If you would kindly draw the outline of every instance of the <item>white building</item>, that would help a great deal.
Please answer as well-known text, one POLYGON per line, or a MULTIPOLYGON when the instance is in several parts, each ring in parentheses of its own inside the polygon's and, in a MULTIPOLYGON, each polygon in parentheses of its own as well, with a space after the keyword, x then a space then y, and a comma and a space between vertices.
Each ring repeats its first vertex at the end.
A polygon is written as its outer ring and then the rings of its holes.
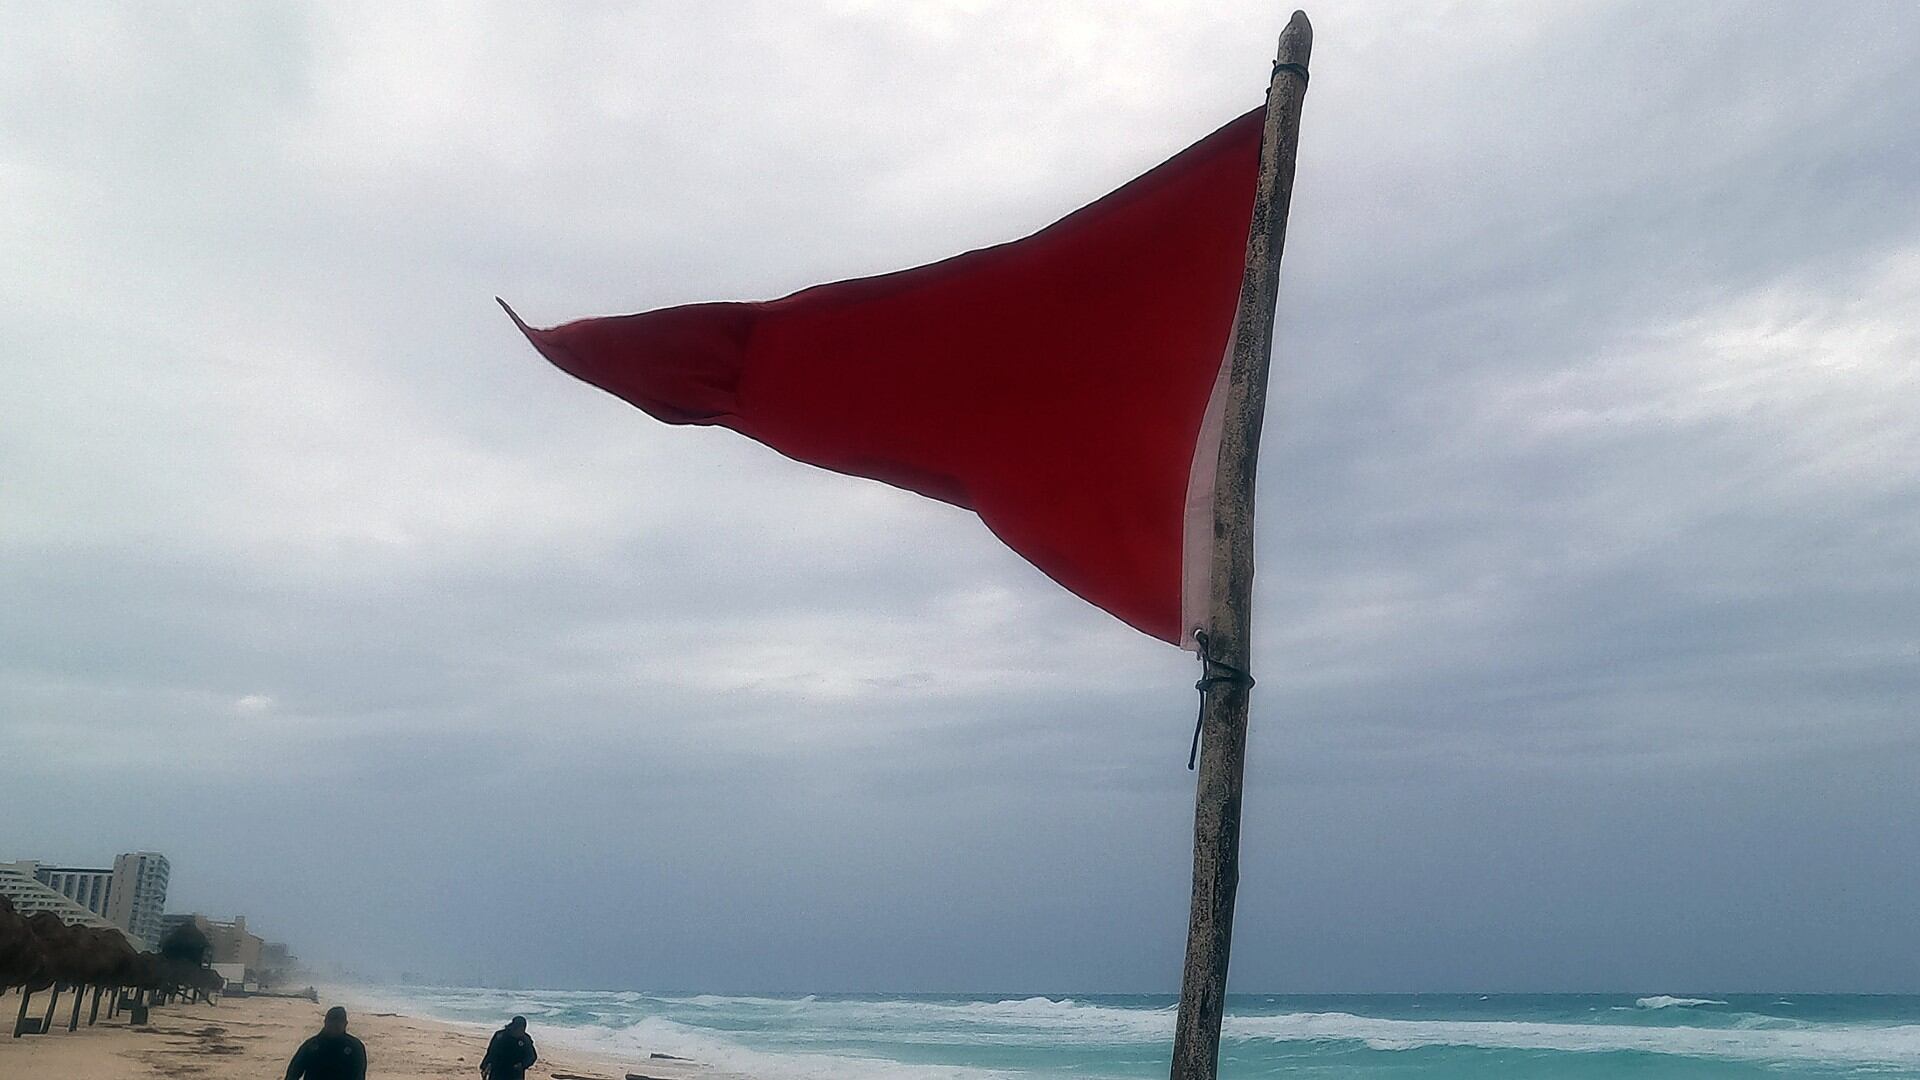
POLYGON ((20 916, 29 916, 42 911, 52 912, 68 925, 117 929, 137 947, 142 944, 124 930, 40 882, 28 868, 33 864, 0 863, 0 896, 6 897, 20 916))
POLYGON ((115 860, 106 916, 152 950, 159 945, 171 866, 165 856, 155 852, 137 852, 119 855, 115 860))
POLYGON ((157 852, 137 852, 119 855, 110 869, 51 865, 32 860, 1 864, 29 877, 83 909, 126 931, 137 944, 149 950, 157 947, 162 932, 161 919, 164 909, 170 871, 169 860, 157 852))
POLYGON ((108 899, 114 874, 111 869, 102 869, 43 865, 36 862, 16 865, 31 866, 30 872, 39 882, 99 916, 105 917, 108 912, 108 899))
POLYGON ((224 992, 235 993, 249 990, 246 965, 237 963, 212 963, 210 968, 223 979, 224 992))

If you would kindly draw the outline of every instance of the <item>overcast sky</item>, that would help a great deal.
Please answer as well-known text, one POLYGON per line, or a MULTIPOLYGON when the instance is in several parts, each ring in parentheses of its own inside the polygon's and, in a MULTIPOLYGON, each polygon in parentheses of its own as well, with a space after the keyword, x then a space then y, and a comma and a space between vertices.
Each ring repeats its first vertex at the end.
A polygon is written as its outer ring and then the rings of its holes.
MULTIPOLYGON (((372 972, 670 990, 1168 991, 1177 988, 1189 875, 1194 660, 1063 593, 961 511, 863 481, 809 470, 725 431, 666 427, 543 364, 492 304, 497 292, 537 323, 700 300, 762 298, 1021 236, 1122 183, 1260 101, 1285 8, 1243 3, 998 3, 92 5, 13 1, 0 16, 0 856, 102 862, 137 847, 172 857, 174 909, 240 914, 304 954, 372 972)), ((1311 10, 1316 30, 1261 472, 1255 697, 1233 987, 1244 990, 1920 990, 1920 110, 1920 7, 1887 5, 1337 4, 1311 10)))

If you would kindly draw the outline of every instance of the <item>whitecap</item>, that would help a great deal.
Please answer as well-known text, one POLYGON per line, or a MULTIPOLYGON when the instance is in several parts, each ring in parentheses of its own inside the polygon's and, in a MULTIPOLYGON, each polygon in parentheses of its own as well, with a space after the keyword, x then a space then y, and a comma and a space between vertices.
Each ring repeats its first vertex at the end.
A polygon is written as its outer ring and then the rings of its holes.
POLYGON ((1461 1046, 1588 1053, 1637 1052, 1760 1062, 1820 1062, 1833 1064, 1920 1067, 1920 1025, 1804 1027, 1768 1030, 1554 1022, 1393 1020, 1340 1013, 1307 1013, 1265 1017, 1225 1018, 1224 1031, 1229 1039, 1261 1039, 1285 1042, 1350 1040, 1376 1050, 1400 1051, 1439 1046, 1461 1046))

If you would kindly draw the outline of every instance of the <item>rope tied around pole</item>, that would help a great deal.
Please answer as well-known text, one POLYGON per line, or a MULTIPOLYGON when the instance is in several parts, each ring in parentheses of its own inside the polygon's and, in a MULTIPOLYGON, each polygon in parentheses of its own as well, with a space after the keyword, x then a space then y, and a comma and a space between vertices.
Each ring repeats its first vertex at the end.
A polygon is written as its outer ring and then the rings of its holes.
POLYGON ((1242 687, 1249 690, 1255 685, 1255 680, 1249 673, 1215 658, 1210 653, 1208 633, 1196 630, 1195 637, 1198 654, 1203 666, 1203 675, 1195 684, 1200 700, 1187 768, 1192 772, 1196 766, 1204 719, 1207 696, 1214 687, 1225 685, 1242 687))
POLYGON ((1273 66, 1270 78, 1275 77, 1284 72, 1296 75, 1300 78, 1303 88, 1307 85, 1309 78, 1308 68, 1303 64, 1287 62, 1276 62, 1273 66))

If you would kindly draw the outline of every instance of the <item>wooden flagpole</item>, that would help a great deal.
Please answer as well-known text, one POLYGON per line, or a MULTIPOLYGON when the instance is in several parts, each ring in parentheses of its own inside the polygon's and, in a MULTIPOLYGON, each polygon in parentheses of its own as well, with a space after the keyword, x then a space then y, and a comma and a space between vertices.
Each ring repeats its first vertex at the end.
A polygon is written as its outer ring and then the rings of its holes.
POLYGON ((1211 626, 1207 627, 1208 689, 1204 699, 1196 801, 1193 885, 1187 947, 1171 1069, 1172 1080, 1215 1080, 1238 877, 1238 855, 1246 732, 1251 687, 1249 638, 1254 557, 1253 517, 1257 456, 1262 425, 1280 264, 1295 169, 1299 124, 1312 42, 1312 28, 1304 12, 1296 11, 1281 35, 1268 95, 1259 174, 1234 337, 1214 497, 1215 536, 1210 581, 1211 626))

